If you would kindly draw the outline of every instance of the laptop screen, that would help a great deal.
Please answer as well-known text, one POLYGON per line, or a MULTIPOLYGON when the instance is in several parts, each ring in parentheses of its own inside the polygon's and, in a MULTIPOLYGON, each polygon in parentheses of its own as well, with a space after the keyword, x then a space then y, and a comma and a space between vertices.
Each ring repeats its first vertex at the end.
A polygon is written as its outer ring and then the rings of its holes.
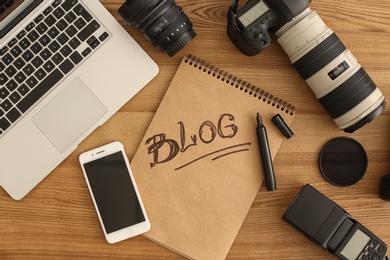
POLYGON ((16 25, 32 10, 40 3, 43 1, 41 0, 0 0, 0 38, 3 38, 5 34, 9 31, 16 25))

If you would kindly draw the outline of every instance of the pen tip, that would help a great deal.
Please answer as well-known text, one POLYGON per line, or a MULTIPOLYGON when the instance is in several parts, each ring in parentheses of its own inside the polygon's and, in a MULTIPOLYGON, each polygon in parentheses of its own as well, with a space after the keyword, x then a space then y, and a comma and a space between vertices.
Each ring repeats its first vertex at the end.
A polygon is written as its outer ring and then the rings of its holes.
POLYGON ((259 112, 258 114, 257 112, 257 117, 256 117, 258 125, 262 125, 262 119, 259 112))

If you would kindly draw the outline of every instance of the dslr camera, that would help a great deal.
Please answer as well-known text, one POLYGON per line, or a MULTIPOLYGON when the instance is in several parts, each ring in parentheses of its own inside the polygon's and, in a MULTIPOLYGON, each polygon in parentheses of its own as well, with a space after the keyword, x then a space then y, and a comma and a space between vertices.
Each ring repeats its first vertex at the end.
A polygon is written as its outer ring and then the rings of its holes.
POLYGON ((231 40, 240 51, 247 55, 256 55, 269 46, 271 39, 268 31, 274 32, 279 43, 286 53, 293 65, 312 90, 317 98, 338 126, 346 132, 351 133, 373 120, 384 111, 386 102, 382 93, 353 55, 345 46, 338 37, 324 22, 317 13, 309 8, 310 0, 249 0, 242 8, 238 10, 238 0, 233 0, 228 12, 227 34, 231 40))

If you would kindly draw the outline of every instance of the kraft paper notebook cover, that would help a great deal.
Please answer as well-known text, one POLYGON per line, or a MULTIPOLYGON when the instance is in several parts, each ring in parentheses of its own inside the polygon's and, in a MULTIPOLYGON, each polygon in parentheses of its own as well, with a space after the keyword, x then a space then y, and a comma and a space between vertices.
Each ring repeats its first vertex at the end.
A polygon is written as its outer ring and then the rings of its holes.
POLYGON ((183 59, 132 161, 131 166, 149 217, 151 222, 151 230, 144 236, 189 258, 200 259, 225 259, 263 181, 262 168, 256 133, 256 113, 259 112, 267 129, 272 159, 285 138, 270 119, 277 114, 281 114, 287 124, 291 125, 294 115, 294 107, 280 99, 234 76, 192 56, 183 59))

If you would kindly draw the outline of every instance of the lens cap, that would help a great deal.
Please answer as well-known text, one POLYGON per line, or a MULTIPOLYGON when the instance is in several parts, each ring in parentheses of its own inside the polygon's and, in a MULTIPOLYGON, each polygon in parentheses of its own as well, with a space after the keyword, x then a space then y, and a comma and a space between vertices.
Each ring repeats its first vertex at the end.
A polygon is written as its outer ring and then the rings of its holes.
POLYGON ((321 173, 326 180, 332 184, 338 186, 349 186, 358 182, 365 174, 367 167, 367 156, 365 151, 361 144, 352 138, 344 137, 339 137, 331 140, 325 144, 321 151, 319 158, 319 165, 321 173))

